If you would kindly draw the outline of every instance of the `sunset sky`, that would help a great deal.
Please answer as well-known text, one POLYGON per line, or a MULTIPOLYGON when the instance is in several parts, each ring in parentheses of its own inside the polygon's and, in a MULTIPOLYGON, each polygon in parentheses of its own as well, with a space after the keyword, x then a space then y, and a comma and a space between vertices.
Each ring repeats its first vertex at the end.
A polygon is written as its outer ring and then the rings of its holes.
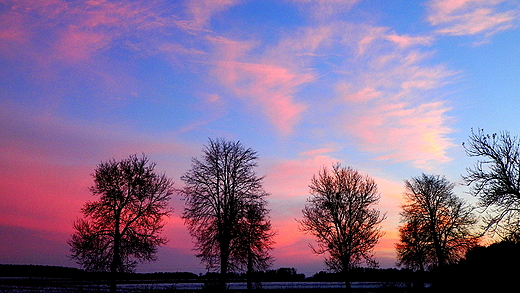
MULTIPOLYGON (((91 175, 102 160, 127 158, 129 154, 145 154, 181 188, 180 176, 190 167, 190 158, 199 156, 209 137, 238 140, 259 153, 258 175, 264 176, 273 226, 276 231, 273 268, 293 267, 307 276, 324 269, 323 256, 314 255, 307 245, 315 240, 299 231, 297 221, 307 198, 310 179, 321 168, 339 161, 375 178, 382 198, 377 208, 388 214, 383 226, 385 233, 374 253, 381 267, 395 267, 395 245, 404 180, 424 173, 445 175, 451 182, 462 183, 461 176, 476 160, 467 157, 461 145, 475 127, 490 132, 508 130, 514 135, 520 134, 520 1, 499 0, 173 0, 127 1, 109 0, 0 0, 0 263, 77 266, 68 256, 72 222, 81 216, 80 209, 86 201, 95 199, 87 190, 93 183, 91 175)), ((171 241, 158 252, 159 261, 138 266, 138 272, 171 271, 204 272, 182 219, 183 203, 177 195, 170 201, 175 210, 163 232, 171 241)), ((458 195, 474 203, 465 186, 455 188, 458 195)))

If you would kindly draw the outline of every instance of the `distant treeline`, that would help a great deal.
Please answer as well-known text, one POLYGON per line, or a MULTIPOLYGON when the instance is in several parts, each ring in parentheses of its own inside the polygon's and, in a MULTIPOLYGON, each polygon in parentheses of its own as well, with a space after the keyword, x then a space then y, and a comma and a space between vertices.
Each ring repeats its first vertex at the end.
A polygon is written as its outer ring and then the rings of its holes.
MULTIPOLYGON (((447 292, 466 291, 482 292, 487 290, 494 292, 509 288, 513 285, 517 287, 518 264, 520 264, 520 242, 503 241, 486 247, 477 247, 468 252, 465 258, 457 264, 450 265, 430 271, 424 272, 414 271, 407 269, 394 269, 360 268, 349 271, 351 280, 355 282, 379 282, 430 283, 437 290, 446 290, 447 292)), ((109 279, 109 273, 102 273, 86 272, 80 269, 67 267, 30 265, 0 265, 0 284, 5 283, 7 279, 24 278, 63 278, 98 281, 109 279)), ((303 281, 324 282, 343 282, 341 274, 326 272, 320 272, 308 277, 293 268, 278 268, 280 269, 256 272, 253 279, 257 282, 299 282, 303 281)), ((162 272, 160 273, 131 273, 119 275, 120 280, 162 281, 177 282, 204 282, 218 279, 218 273, 195 274, 190 272, 162 272)), ((228 273, 229 281, 245 281, 245 274, 228 273)))
MULTIPOLYGON (((0 277, 3 278, 30 277, 28 278, 60 278, 83 279, 108 279, 110 276, 108 272, 89 272, 76 268, 56 266, 32 265, 22 265, 0 264, 0 277)), ((159 272, 157 273, 127 273, 119 274, 120 279, 129 279, 150 280, 155 279, 164 280, 168 279, 177 280, 187 280, 200 278, 200 276, 196 274, 188 272, 159 272)))
POLYGON ((86 273, 82 270, 75 268, 56 266, 32 265, 22 265, 0 264, 0 277, 4 278, 9 277, 22 277, 55 278, 59 277, 68 278, 72 278, 80 276, 86 273))
MULTIPOLYGON (((95 272, 88 272, 76 268, 56 266, 30 265, 12 265, 0 264, 0 278, 65 278, 72 279, 101 280, 110 278, 109 273, 95 272)), ((258 282, 299 282, 303 281, 326 282, 342 282, 343 280, 340 274, 322 271, 311 276, 307 277, 302 273, 298 273, 295 268, 278 268, 280 269, 262 271, 254 273, 254 280, 258 282)), ((410 270, 406 269, 378 269, 358 268, 350 272, 353 281, 404 282, 413 280, 417 274, 410 270)), ((120 279, 127 280, 158 280, 181 281, 204 281, 210 279, 217 279, 219 275, 218 273, 209 272, 205 274, 197 274, 189 272, 159 272, 155 273, 127 273, 119 275, 120 279)), ((228 279, 238 281, 245 280, 245 274, 228 273, 228 279)))
POLYGON ((436 273, 436 280, 439 290, 448 288, 455 292, 518 292, 518 278, 520 259, 520 242, 504 241, 485 247, 477 247, 468 252, 463 260, 457 264, 451 265, 439 270, 436 273))

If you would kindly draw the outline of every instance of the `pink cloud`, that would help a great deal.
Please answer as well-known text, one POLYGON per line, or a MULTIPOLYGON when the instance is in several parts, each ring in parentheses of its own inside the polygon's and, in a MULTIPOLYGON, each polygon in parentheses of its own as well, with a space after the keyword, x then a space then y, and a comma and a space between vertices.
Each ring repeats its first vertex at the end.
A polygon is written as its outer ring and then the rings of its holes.
POLYGON ((429 4, 429 13, 428 20, 431 25, 438 27, 437 31, 439 34, 456 35, 472 35, 483 34, 488 37, 502 31, 515 27, 520 11, 512 6, 508 7, 508 1, 502 0, 432 0, 429 4))
POLYGON ((74 62, 87 60, 94 54, 107 48, 111 40, 110 36, 104 34, 91 32, 92 31, 84 31, 72 29, 63 33, 60 40, 56 46, 57 53, 61 57, 74 62))
POLYGON ((181 27, 188 31, 210 31, 208 25, 211 18, 216 14, 238 4, 244 0, 189 0, 186 5, 185 10, 186 18, 181 20, 176 20, 175 23, 181 27))
POLYGON ((183 46, 172 34, 183 36, 187 34, 179 30, 172 14, 179 13, 178 6, 164 0, 138 1, 109 1, 22 0, 8 1, 0 16, 0 52, 13 66, 6 66, 5 70, 6 77, 17 76, 22 72, 29 77, 28 82, 32 85, 40 88, 40 97, 46 97, 45 105, 50 109, 57 109, 64 100, 63 97, 77 97, 79 92, 85 89, 90 93, 92 98, 83 100, 99 109, 117 99, 119 106, 130 99, 143 96, 150 92, 149 83, 137 79, 135 73, 135 62, 124 61, 115 55, 131 51, 137 58, 153 55, 171 62, 173 68, 179 68, 179 62, 185 67, 191 65, 186 60, 188 56, 196 56, 202 59, 205 52, 199 48, 189 45, 183 46))
POLYGON ((300 196, 308 194, 308 185, 312 178, 312 176, 325 166, 331 166, 332 163, 338 161, 329 154, 336 149, 327 147, 319 149, 307 151, 299 154, 298 158, 291 160, 284 160, 270 166, 266 172, 268 175, 265 180, 265 185, 267 190, 276 190, 276 195, 283 198, 302 197, 300 196))
POLYGON ((347 64, 351 71, 345 81, 339 81, 335 88, 347 107, 343 122, 344 131, 355 138, 360 149, 377 154, 377 158, 399 162, 411 161, 418 168, 428 168, 450 161, 447 152, 453 145, 448 137, 452 131, 449 125, 451 120, 447 114, 451 108, 446 103, 435 98, 435 92, 452 81, 457 73, 448 69, 443 65, 426 65, 432 55, 413 47, 412 43, 419 45, 429 45, 431 40, 406 36, 402 39, 386 29, 364 28, 359 35, 348 43, 351 48, 357 48, 358 57, 347 64))
POLYGON ((302 7, 307 8, 311 16, 317 19, 322 20, 327 20, 327 18, 333 15, 337 15, 348 11, 361 0, 287 0, 296 3, 302 7))
POLYGON ((365 88, 353 94, 348 95, 344 98, 348 101, 357 102, 361 103, 381 97, 382 93, 372 88, 365 88))
MULTIPOLYGON (((273 247, 274 248, 272 253, 275 259, 275 267, 282 267, 286 266, 295 267, 300 267, 304 264, 312 262, 314 267, 323 265, 323 255, 315 255, 309 247, 309 244, 315 244, 315 239, 310 235, 305 234, 300 231, 298 224, 294 218, 289 218, 285 220, 273 221, 273 229, 278 232, 274 238, 275 243, 273 247)), ((300 217, 301 212, 295 216, 300 217)))
POLYGON ((334 22, 328 26, 333 30, 328 34, 334 37, 339 36, 341 44, 345 44, 350 49, 354 51, 356 58, 363 58, 372 55, 381 55, 381 48, 391 49, 390 52, 395 51, 402 51, 414 49, 416 47, 432 46, 434 39, 432 36, 424 35, 415 36, 403 34, 399 34, 388 27, 372 26, 374 25, 337 22, 334 22))
POLYGON ((385 35, 389 28, 381 27, 364 26, 362 27, 363 31, 357 36, 361 38, 357 41, 358 49, 358 55, 362 55, 366 52, 368 47, 378 40, 385 36, 385 35))
POLYGON ((161 16, 159 1, 151 1, 145 4, 137 2, 113 2, 102 0, 100 1, 88 1, 81 5, 66 5, 67 9, 60 17, 66 20, 68 24, 61 32, 59 40, 56 45, 58 52, 66 57, 70 57, 74 61, 78 61, 85 60, 110 48, 116 40, 127 37, 129 35, 140 35, 154 30, 158 30, 166 26, 172 27, 174 25, 173 21, 161 16))
POLYGON ((254 107, 260 106, 263 113, 276 128, 284 135, 290 134, 306 107, 294 101, 294 95, 300 86, 315 79, 311 73, 300 72, 296 69, 292 69, 287 66, 278 65, 274 60, 268 59, 264 61, 249 61, 245 54, 255 46, 252 42, 239 42, 220 37, 212 37, 208 39, 216 46, 213 63, 215 64, 214 75, 218 77, 221 83, 239 97, 245 100, 254 107))
MULTIPOLYGON (((5 13, 7 14, 0 14, 0 40, 2 40, 2 45, 5 42, 26 43, 27 39, 27 33, 24 27, 23 23, 23 19, 20 14, 10 13, 11 14, 5 13)), ((5 50, 7 54, 8 50, 5 50)))
POLYGON ((360 122, 355 127, 349 128, 349 132, 353 133, 360 139, 362 148, 369 151, 382 154, 379 159, 401 162, 406 161, 412 161, 417 168, 429 169, 433 166, 451 161, 446 151, 454 145, 447 136, 453 131, 448 127, 450 118, 445 115, 451 109, 442 102, 434 102, 412 106, 405 103, 394 105, 395 109, 389 109, 384 105, 378 105, 362 114, 364 116, 353 118, 360 122))
POLYGON ((297 87, 312 80, 313 76, 310 74, 300 74, 294 73, 287 69, 276 65, 268 64, 245 63, 228 61, 229 62, 216 62, 218 67, 217 72, 222 82, 239 96, 245 98, 254 106, 258 105, 262 106, 264 113, 275 127, 285 135, 290 134, 298 121, 300 114, 304 111, 306 107, 293 101, 293 96, 297 90, 297 87))
MULTIPOLYGON (((0 187, 1 193, 5 195, 3 199, 2 210, 0 214, 0 223, 4 225, 65 233, 71 231, 71 222, 79 215, 79 211, 84 201, 89 200, 88 193, 88 183, 86 179, 92 170, 85 166, 69 167, 35 160, 27 161, 21 158, 14 156, 12 160, 2 159, 2 163, 10 166, 8 173, 2 174, 4 179, 0 187)), ((8 151, 12 157, 14 152, 5 149, 1 151, 8 151)))
POLYGON ((313 59, 321 56, 315 52, 331 45, 334 28, 330 26, 319 26, 299 29, 293 34, 284 35, 278 42, 266 46, 263 50, 259 49, 259 42, 254 40, 244 41, 239 41, 218 36, 208 36, 207 38, 214 46, 214 51, 209 58, 216 66, 214 73, 223 84, 235 94, 255 107, 259 104, 259 109, 262 113, 284 136, 293 132, 294 128, 303 116, 308 106, 295 101, 295 97, 303 86, 316 80, 318 77, 312 68, 313 59))
MULTIPOLYGON (((343 122, 342 130, 350 138, 354 137, 360 149, 372 152, 379 158, 401 162, 410 160, 416 167, 427 168, 450 161, 446 153, 452 145, 448 137, 451 132, 449 125, 451 119, 447 114, 451 108, 437 98, 439 89, 449 84, 457 74, 442 64, 430 65, 431 52, 424 52, 421 47, 432 45, 433 37, 400 35, 388 28, 334 21, 328 24, 309 29, 303 29, 289 37, 284 38, 275 46, 269 48, 253 62, 248 61, 254 58, 247 54, 255 47, 254 43, 236 42, 227 46, 230 58, 220 64, 217 74, 222 81, 237 94, 254 96, 256 101, 264 101, 264 109, 269 109, 267 97, 283 96, 286 103, 290 104, 295 87, 315 78, 328 82, 327 76, 309 75, 302 69, 314 66, 312 62, 341 57, 344 62, 336 64, 324 75, 332 75, 335 81, 330 87, 335 89, 338 97, 329 99, 332 108, 338 109, 344 107, 342 112, 337 109, 335 120, 343 122), (428 122, 409 122, 414 115, 432 117, 428 122), (331 53, 330 48, 342 47, 331 53), (272 93, 274 87, 280 94, 272 93)), ((299 112, 297 108, 288 112, 288 117, 297 117, 299 112)), ((312 101, 308 101, 313 110, 321 109, 312 101)), ((281 121, 272 123, 281 126, 281 121)))
POLYGON ((390 41, 393 42, 399 46, 401 48, 405 48, 416 45, 420 45, 427 46, 431 45, 433 41, 433 37, 429 36, 419 36, 415 37, 407 35, 390 34, 385 37, 390 41))
POLYGON ((165 8, 171 10, 175 7, 162 0, 156 0, 143 2, 135 1, 109 1, 103 0, 95 1, 33 0, 22 0, 12 4, 9 10, 2 14, 0 20, 0 39, 15 41, 39 47, 37 52, 30 52, 30 46, 23 51, 24 57, 30 53, 42 58, 64 61, 79 62, 97 55, 116 45, 121 46, 123 42, 129 49, 141 48, 130 41, 122 42, 117 45, 117 41, 125 40, 129 37, 146 37, 148 46, 159 46, 154 38, 160 30, 167 27, 173 30, 178 26, 172 17, 164 15, 165 8), (48 37, 42 39, 43 34, 48 37), (39 55, 39 51, 46 51, 39 55))
POLYGON ((332 26, 319 26, 317 27, 309 27, 304 30, 301 34, 301 36, 297 36, 293 38, 288 38, 280 44, 279 49, 285 48, 297 51, 310 52, 315 52, 321 45, 330 43, 329 39, 330 39, 332 32, 332 26))

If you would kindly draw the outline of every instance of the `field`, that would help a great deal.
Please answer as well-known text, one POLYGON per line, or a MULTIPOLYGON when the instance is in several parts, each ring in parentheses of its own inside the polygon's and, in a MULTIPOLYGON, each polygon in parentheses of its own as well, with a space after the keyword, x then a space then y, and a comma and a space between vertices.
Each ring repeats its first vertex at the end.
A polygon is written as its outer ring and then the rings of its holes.
MULTIPOLYGON (((80 292, 84 293, 93 292, 108 292, 111 275, 106 273, 89 273, 75 268, 27 265, 0 265, 0 293, 51 292, 80 292)), ((187 272, 172 272, 168 273, 141 273, 119 274, 118 279, 118 292, 184 292, 215 292, 216 285, 219 275, 214 273, 199 275, 187 272)), ((284 292, 344 292, 345 284, 338 275, 321 272, 310 277, 306 277, 302 274, 298 274, 295 269, 287 268, 258 273, 255 278, 258 282, 254 283, 254 291, 271 293, 284 292)), ((411 292, 412 286, 411 280, 417 280, 416 275, 406 270, 385 269, 363 270, 353 271, 354 282, 351 282, 352 292, 394 292, 398 293, 411 292)), ((228 276, 228 292, 248 292, 244 276, 234 274, 228 276)))
MULTIPOLYGON (((44 278, 19 278, 17 279, 4 279, 0 280, 0 292, 5 293, 21 293, 54 292, 58 293, 65 292, 109 292, 108 285, 103 281, 77 281, 68 279, 44 278)), ((214 292, 211 285, 194 282, 166 282, 162 281, 132 282, 126 282, 118 285, 118 292, 132 293, 135 292, 181 292, 185 293, 208 292, 214 292)), ((344 283, 338 282, 266 282, 259 284, 255 284, 254 292, 266 292, 270 293, 285 292, 326 292, 331 293, 340 292, 344 292, 344 283)), ((352 292, 361 292, 365 293, 372 292, 412 292, 411 284, 405 283, 365 282, 351 282, 352 292)), ((245 282, 232 282, 228 284, 228 292, 248 292, 245 282)))

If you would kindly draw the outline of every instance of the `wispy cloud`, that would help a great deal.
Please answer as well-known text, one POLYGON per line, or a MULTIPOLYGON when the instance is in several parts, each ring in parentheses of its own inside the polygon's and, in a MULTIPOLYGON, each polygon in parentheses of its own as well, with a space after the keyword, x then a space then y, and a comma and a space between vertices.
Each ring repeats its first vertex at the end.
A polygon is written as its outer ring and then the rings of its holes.
MULTIPOLYGON (((328 25, 329 31, 327 39, 321 41, 322 46, 313 52, 324 57, 315 57, 323 63, 323 59, 332 58, 342 60, 326 71, 322 71, 325 76, 316 73, 322 79, 335 90, 336 99, 327 100, 334 104, 333 109, 329 109, 331 118, 342 123, 336 123, 350 141, 355 143, 359 149, 372 153, 376 158, 397 162, 411 162, 418 168, 428 168, 451 161, 446 152, 453 146, 449 137, 452 132, 450 125, 451 119, 449 115, 450 105, 437 97, 440 90, 452 82, 458 73, 441 64, 432 64, 431 59, 433 53, 429 51, 434 41, 433 37, 401 35, 388 28, 355 23, 333 22, 328 25), (331 47, 338 56, 331 55, 331 47)), ((316 108, 311 102, 311 107, 316 108)))
POLYGON ((449 136, 452 131, 450 127, 451 119, 448 115, 450 108, 444 101, 435 99, 433 93, 449 82, 449 78, 453 77, 455 73, 441 65, 429 66, 422 63, 424 56, 416 51, 396 52, 390 55, 376 55, 372 68, 361 69, 362 73, 356 76, 353 82, 339 83, 338 92, 343 95, 348 109, 344 121, 345 130, 358 139, 360 148, 379 155, 378 158, 399 162, 412 161, 416 167, 428 169, 436 165, 450 161, 447 152, 453 145, 449 136))
POLYGON ((313 18, 320 20, 326 19, 328 17, 332 16, 339 15, 348 11, 356 4, 362 0, 286 0, 299 4, 303 8, 307 10, 313 18))
POLYGON ((346 36, 342 41, 350 50, 345 50, 345 54, 353 55, 341 68, 341 73, 335 86, 337 93, 343 99, 344 111, 341 120, 343 129, 349 137, 354 138, 359 148, 374 154, 375 158, 395 162, 411 162, 416 168, 427 169, 452 161, 447 151, 454 146, 450 137, 452 119, 449 115, 450 105, 438 97, 444 87, 453 82, 458 73, 443 64, 432 64, 431 59, 433 52, 429 51, 435 40, 433 36, 424 35, 420 36, 401 35, 388 28, 359 24, 339 25, 338 31, 346 36))
POLYGON ((186 18, 175 21, 182 27, 190 31, 208 31, 210 30, 208 25, 211 18, 216 14, 242 2, 245 0, 190 0, 186 3, 185 12, 186 18))
POLYGON ((442 34, 458 36, 467 35, 484 35, 484 37, 489 37, 497 33, 517 26, 520 11, 513 5, 512 1, 502 0, 433 0, 428 3, 429 11, 428 20, 431 25, 437 27, 437 33, 442 34))
POLYGON ((334 148, 327 147, 314 150, 310 150, 300 153, 296 159, 280 161, 270 166, 267 173, 270 175, 266 177, 266 187, 272 190, 276 190, 276 194, 281 197, 300 197, 308 194, 308 185, 313 175, 319 171, 322 167, 330 167, 332 163, 339 161, 330 154, 336 151, 334 148))
POLYGON ((390 41, 394 43, 398 46, 403 49, 412 46, 420 45, 425 46, 429 46, 433 44, 434 38, 431 36, 418 36, 400 35, 396 33, 391 33, 386 35, 386 38, 390 41))
MULTIPOLYGON (((222 99, 240 98, 248 111, 261 115, 282 135, 292 134, 300 122, 310 116, 307 112, 309 108, 318 109, 324 104, 338 103, 349 110, 334 119, 351 125, 342 129, 359 139, 361 149, 379 152, 378 143, 392 141, 389 129, 407 126, 410 139, 417 139, 406 119, 406 114, 439 115, 437 125, 428 129, 438 133, 429 136, 437 145, 438 154, 427 153, 442 162, 446 161, 447 136, 450 132, 447 114, 450 107, 441 101, 428 99, 430 92, 443 86, 453 74, 442 65, 426 65, 429 55, 421 50, 432 45, 434 41, 432 36, 399 34, 390 28, 342 21, 332 12, 351 9, 358 1, 291 1, 305 9, 310 17, 315 13, 330 14, 330 18, 323 18, 316 24, 300 27, 292 31, 279 32, 279 38, 266 43, 251 37, 245 40, 230 33, 224 36, 210 30, 210 21, 215 15, 243 2, 238 0, 206 1, 187 1, 174 6, 164 1, 139 2, 129 1, 98 1, 76 2, 55 0, 43 1, 26 0, 12 5, 11 12, 2 14, 3 27, 0 34, 10 51, 27 43, 40 42, 38 49, 22 56, 32 56, 47 68, 56 62, 83 63, 90 76, 104 82, 95 84, 107 95, 118 97, 139 97, 139 90, 131 76, 120 78, 109 68, 126 65, 119 63, 99 65, 92 59, 107 60, 102 56, 110 54, 112 47, 149 55, 157 55, 183 67, 193 66, 199 72, 209 71, 232 95, 228 97, 221 94, 222 99), (318 80, 322 87, 336 89, 339 97, 319 97, 302 99, 301 90, 308 85, 317 85, 318 80), (52 37, 47 40, 37 39, 37 35, 51 28, 52 37), (189 42, 178 42, 167 36, 172 33, 189 42), (402 105, 398 112, 387 110, 393 105, 402 105), (352 126, 355 121, 367 121, 362 125, 352 126)), ((503 1, 459 1, 457 5, 449 1, 431 1, 432 18, 437 14, 437 25, 475 2, 481 7, 488 7, 503 1)), ((400 156, 399 152, 411 154, 397 144, 388 144, 389 148, 381 157, 399 159, 420 157, 421 151, 413 156, 400 156)), ((200 90, 208 95, 216 94, 208 90, 200 90)), ((49 76, 48 72, 44 72, 41 76, 49 76)))
POLYGON ((294 95, 297 91, 298 87, 313 80, 314 76, 309 72, 300 72, 287 66, 281 65, 276 60, 263 57, 255 58, 246 55, 252 47, 252 43, 229 40, 221 37, 211 39, 217 48, 213 63, 215 66, 214 73, 222 83, 236 95, 252 106, 249 110, 254 110, 260 107, 261 111, 282 134, 287 135, 291 133, 305 107, 304 105, 294 101, 294 95))
POLYGON ((416 36, 399 34, 389 28, 331 20, 322 24, 301 29, 290 35, 286 35, 275 45, 269 47, 259 55, 252 56, 247 53, 255 47, 255 43, 236 42, 228 48, 230 58, 224 62, 219 62, 217 72, 220 79, 238 95, 253 97, 252 102, 263 102, 264 112, 275 125, 286 134, 293 128, 298 120, 310 119, 316 115, 335 121, 341 121, 340 130, 362 150, 373 153, 377 158, 398 162, 412 162, 416 167, 427 168, 450 161, 447 151, 453 146, 449 137, 451 133, 449 112, 450 106, 436 96, 440 89, 451 82, 457 73, 442 64, 431 64, 430 60, 433 53, 428 51, 434 40, 433 36, 422 35, 416 36), (318 96, 304 100, 310 111, 303 112, 303 107, 293 101, 297 88, 306 83, 322 88, 334 88, 336 97, 318 96), (416 115, 429 118, 412 121, 416 115), (320 109, 329 113, 315 113, 320 109), (240 60, 255 60, 261 62, 249 62, 240 60), (319 64, 319 69, 312 67, 319 64))
POLYGON ((301 113, 306 107, 293 101, 293 97, 296 91, 297 87, 312 80, 313 76, 309 74, 300 75, 280 66, 269 64, 261 64, 226 61, 222 62, 217 62, 219 75, 225 85, 231 88, 238 96, 246 98, 247 102, 254 107, 259 106, 263 108, 263 114, 268 117, 272 124, 285 135, 290 134, 298 121, 301 113))
POLYGON ((3 32, 2 36, 12 38, 16 35, 18 39, 24 38, 26 43, 31 42, 41 50, 50 49, 46 54, 56 51, 55 58, 61 57, 72 61, 77 60, 83 60, 96 53, 102 52, 113 46, 113 42, 119 38, 128 38, 129 34, 137 35, 145 31, 156 30, 166 25, 173 26, 173 22, 161 15, 159 1, 150 1, 145 5, 139 2, 123 1, 114 2, 102 0, 98 1, 83 1, 75 2, 56 0, 41 1, 25 0, 9 4, 10 10, 2 15, 3 32), (7 25, 9 20, 18 20, 13 24, 7 25))

